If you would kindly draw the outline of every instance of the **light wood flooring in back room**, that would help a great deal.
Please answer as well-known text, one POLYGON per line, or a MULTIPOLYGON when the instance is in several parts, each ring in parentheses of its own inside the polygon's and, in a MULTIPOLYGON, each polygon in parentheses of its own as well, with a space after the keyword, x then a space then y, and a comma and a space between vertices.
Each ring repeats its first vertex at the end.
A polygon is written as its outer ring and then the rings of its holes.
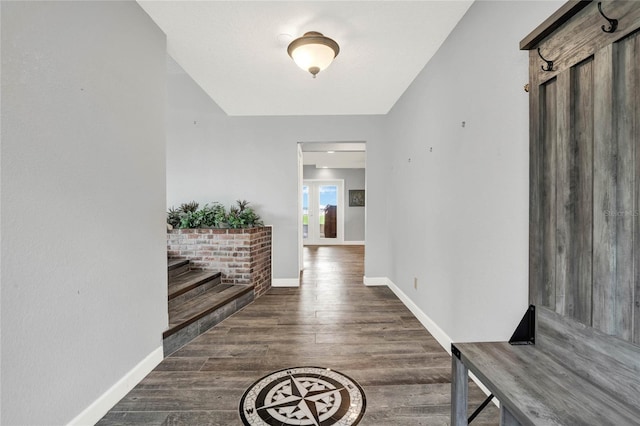
MULTIPOLYGON (((238 407, 243 394, 256 380, 274 371, 296 366, 314 366, 331 368, 349 376, 361 385, 366 396, 366 412, 359 425, 412 426, 448 425, 450 413, 450 358, 447 353, 388 287, 365 287, 362 282, 364 273, 364 248, 360 246, 313 246, 304 248, 305 265, 300 288, 272 288, 269 292, 167 358, 118 403, 98 424, 231 425, 241 425, 238 407)), ((491 403, 471 425, 497 425, 499 415, 496 406, 491 403)), ((469 402, 470 411, 484 401, 485 395, 471 382, 469 402)))

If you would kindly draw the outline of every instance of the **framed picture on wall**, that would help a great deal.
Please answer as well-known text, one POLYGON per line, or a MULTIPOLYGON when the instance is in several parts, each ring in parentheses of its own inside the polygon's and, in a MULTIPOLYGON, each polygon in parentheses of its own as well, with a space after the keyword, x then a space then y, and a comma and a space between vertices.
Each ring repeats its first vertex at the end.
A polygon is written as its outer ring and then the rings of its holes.
POLYGON ((349 206, 352 207, 364 207, 365 205, 365 190, 349 190, 349 206))

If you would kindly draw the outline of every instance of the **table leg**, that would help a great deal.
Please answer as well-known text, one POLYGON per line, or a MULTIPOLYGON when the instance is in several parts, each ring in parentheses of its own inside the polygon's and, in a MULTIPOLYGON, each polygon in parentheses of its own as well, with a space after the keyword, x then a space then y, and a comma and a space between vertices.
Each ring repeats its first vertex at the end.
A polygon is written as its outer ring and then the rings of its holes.
POLYGON ((468 388, 468 369, 456 355, 452 355, 452 372, 451 395, 451 426, 467 426, 468 388))

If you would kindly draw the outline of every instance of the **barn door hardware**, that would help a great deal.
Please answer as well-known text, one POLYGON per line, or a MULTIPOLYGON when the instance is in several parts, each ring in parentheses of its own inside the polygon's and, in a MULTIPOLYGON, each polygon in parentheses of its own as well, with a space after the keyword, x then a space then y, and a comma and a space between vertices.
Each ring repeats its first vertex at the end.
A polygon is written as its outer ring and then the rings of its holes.
POLYGON ((600 13, 609 23, 609 28, 607 29, 603 24, 601 28, 603 32, 608 33, 612 33, 616 31, 618 24, 618 20, 609 18, 603 13, 602 6, 602 2, 598 2, 597 6, 600 13))
POLYGON ((547 66, 547 68, 544 67, 544 65, 540 67, 544 71, 552 71, 553 69, 553 65, 554 65, 553 61, 548 60, 546 59, 542 56, 540 48, 537 49, 538 54, 543 61, 546 62, 547 66))

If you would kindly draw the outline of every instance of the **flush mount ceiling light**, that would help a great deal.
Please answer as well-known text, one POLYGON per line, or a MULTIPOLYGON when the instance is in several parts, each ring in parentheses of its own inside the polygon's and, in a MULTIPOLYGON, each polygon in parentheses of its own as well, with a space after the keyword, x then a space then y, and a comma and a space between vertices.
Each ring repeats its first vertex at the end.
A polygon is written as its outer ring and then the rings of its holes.
POLYGON ((318 32, 311 31, 306 33, 301 37, 296 39, 290 43, 287 50, 289 55, 300 68, 311 73, 315 77, 321 71, 327 68, 339 53, 339 45, 333 40, 318 32))

